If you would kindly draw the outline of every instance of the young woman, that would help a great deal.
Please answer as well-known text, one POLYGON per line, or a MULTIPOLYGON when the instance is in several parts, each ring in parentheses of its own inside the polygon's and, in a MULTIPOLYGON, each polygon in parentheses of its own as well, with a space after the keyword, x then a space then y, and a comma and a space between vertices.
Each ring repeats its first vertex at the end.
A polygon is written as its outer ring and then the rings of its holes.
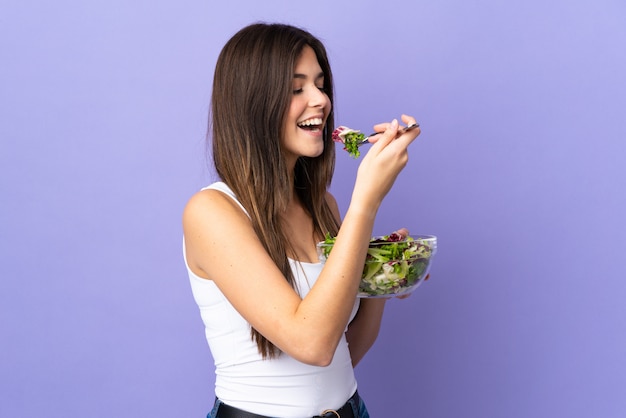
MULTIPOLYGON (((374 126, 379 134, 360 164, 349 207, 342 222, 335 199, 327 191, 334 170, 335 146, 331 137, 334 128, 332 75, 323 43, 302 29, 282 24, 254 24, 239 31, 224 47, 217 62, 212 92, 211 123, 214 164, 220 180, 192 196, 183 214, 185 257, 195 300, 199 306, 216 369, 216 402, 208 418, 249 417, 369 417, 363 401, 359 398, 353 369, 377 338, 385 300, 355 298, 377 210, 408 160, 407 147, 419 133, 419 128, 399 135, 397 120, 374 126), (327 232, 338 237, 332 253, 324 264, 319 263, 316 245, 327 232)), ((415 123, 412 117, 402 115, 403 124, 415 123)))

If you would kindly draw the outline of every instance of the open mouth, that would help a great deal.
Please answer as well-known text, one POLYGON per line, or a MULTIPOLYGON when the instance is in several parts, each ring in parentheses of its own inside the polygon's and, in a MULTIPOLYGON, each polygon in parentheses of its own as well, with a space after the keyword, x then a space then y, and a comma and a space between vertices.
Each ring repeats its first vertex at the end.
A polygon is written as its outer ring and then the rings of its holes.
POLYGON ((323 126, 323 120, 320 118, 311 118, 298 123, 298 127, 302 128, 303 129, 312 131, 321 130, 323 126))

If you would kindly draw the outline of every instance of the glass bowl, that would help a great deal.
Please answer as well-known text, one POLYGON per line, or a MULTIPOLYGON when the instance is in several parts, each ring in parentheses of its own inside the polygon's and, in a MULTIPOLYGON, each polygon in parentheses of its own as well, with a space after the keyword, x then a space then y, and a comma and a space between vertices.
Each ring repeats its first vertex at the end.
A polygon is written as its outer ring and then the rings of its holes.
MULTIPOLYGON (((418 235, 410 236, 400 240, 395 240, 397 236, 393 234, 389 236, 373 237, 370 242, 359 287, 358 298, 386 298, 410 294, 422 283, 428 274, 437 248, 437 237, 430 235, 418 235)), ((326 240, 317 244, 320 261, 325 262, 332 249, 334 242, 334 238, 327 238, 326 240)))

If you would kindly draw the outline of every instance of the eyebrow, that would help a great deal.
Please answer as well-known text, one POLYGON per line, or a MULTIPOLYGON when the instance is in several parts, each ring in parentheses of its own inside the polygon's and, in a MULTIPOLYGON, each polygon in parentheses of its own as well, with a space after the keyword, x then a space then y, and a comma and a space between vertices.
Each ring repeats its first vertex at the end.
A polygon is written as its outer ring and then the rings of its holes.
MULTIPOLYGON (((295 73, 294 76, 295 79, 307 79, 307 77, 305 74, 295 73)), ((320 72, 315 78, 316 81, 325 77, 323 72, 320 72)))

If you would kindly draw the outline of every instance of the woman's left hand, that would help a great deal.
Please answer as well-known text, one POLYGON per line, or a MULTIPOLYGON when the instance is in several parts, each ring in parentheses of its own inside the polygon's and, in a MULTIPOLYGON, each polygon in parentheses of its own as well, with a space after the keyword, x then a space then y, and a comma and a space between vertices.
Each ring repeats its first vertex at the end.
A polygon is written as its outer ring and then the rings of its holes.
POLYGON ((401 228, 397 230, 393 232, 393 233, 398 235, 402 237, 402 239, 404 239, 409 236, 409 230, 406 228, 401 228))

